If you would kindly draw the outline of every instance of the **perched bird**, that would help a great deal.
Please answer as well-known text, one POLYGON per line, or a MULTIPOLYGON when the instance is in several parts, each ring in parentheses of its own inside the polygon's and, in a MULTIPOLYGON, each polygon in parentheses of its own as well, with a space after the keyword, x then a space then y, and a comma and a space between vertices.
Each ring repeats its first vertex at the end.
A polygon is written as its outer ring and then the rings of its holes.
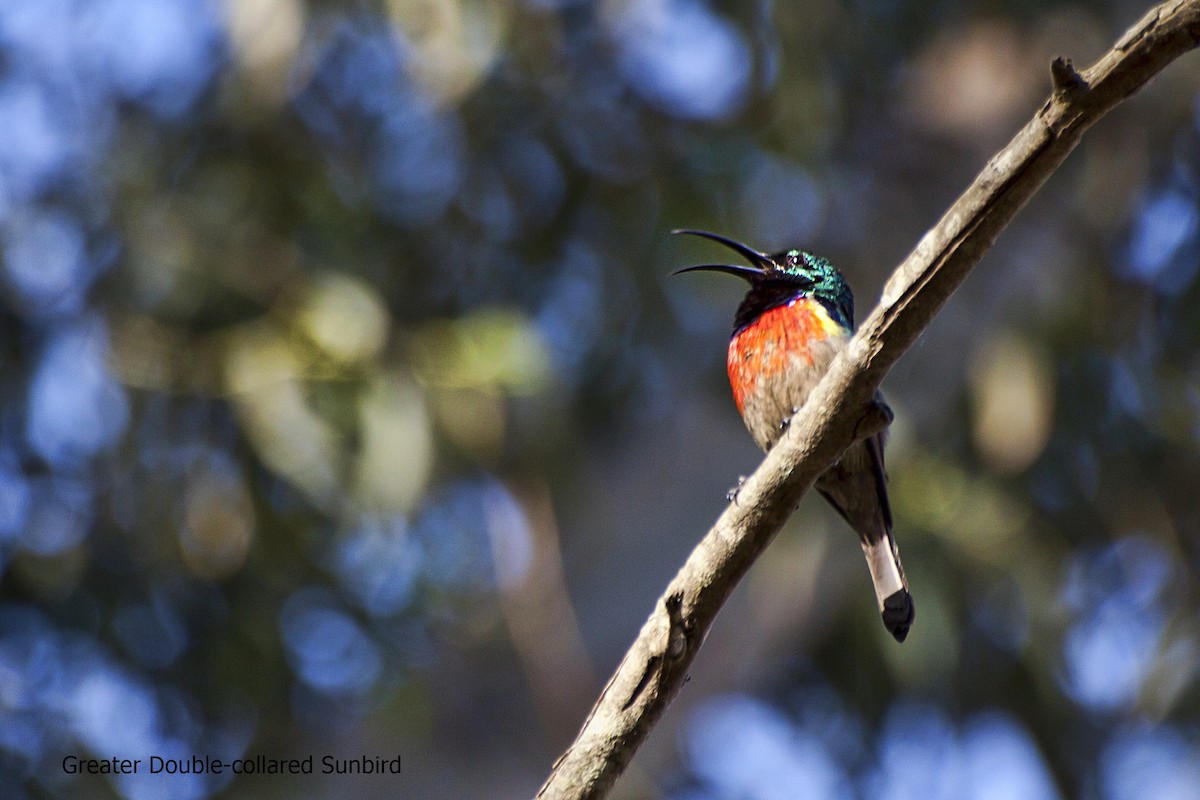
MULTIPOLYGON (((854 323, 853 296, 841 273, 829 261, 796 248, 770 256, 721 235, 697 230, 673 231, 708 238, 735 250, 752 265, 708 264, 679 269, 675 274, 694 271, 719 271, 748 280, 750 288, 737 310, 726 362, 734 400, 752 437, 766 451, 777 442, 837 354, 851 339, 854 323)), ((858 534, 869 567, 884 625, 899 642, 905 640, 916 612, 892 534, 893 525, 883 458, 885 431, 855 443, 817 481, 815 487, 858 534)), ((881 394, 876 395, 875 402, 886 408, 881 394)))

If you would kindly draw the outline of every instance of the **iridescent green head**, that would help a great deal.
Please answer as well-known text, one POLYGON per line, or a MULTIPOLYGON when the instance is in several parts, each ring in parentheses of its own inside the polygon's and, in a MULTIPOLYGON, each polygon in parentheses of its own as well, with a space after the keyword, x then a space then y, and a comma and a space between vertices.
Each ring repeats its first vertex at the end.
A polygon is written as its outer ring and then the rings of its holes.
POLYGON ((677 270, 675 274, 692 271, 720 271, 743 278, 751 284, 751 291, 747 299, 755 298, 755 302, 739 310, 738 329, 748 321, 745 316, 759 313, 803 294, 818 300, 849 329, 854 327, 854 305, 852 293, 839 270, 826 259, 796 248, 770 255, 755 250, 741 243, 723 236, 705 231, 680 229, 672 232, 701 236, 718 242, 734 250, 748 260, 752 266, 721 264, 700 265, 677 270))

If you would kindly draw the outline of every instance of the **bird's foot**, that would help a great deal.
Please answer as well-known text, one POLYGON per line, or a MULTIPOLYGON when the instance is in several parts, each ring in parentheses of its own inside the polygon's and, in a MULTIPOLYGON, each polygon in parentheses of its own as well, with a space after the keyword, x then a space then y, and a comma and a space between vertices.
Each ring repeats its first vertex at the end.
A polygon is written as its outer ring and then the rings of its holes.
POLYGON ((891 424, 894 419, 894 412, 886 402, 880 397, 876 396, 870 403, 871 409, 873 414, 878 416, 880 420, 884 422, 885 427, 891 424))
POLYGON ((858 423, 855 435, 856 441, 868 438, 885 430, 894 421, 894 412, 878 394, 867 405, 858 423))
POLYGON ((739 492, 746 480, 746 476, 739 476, 737 484, 728 490, 726 496, 727 501, 731 502, 736 504, 739 492))
POLYGON ((779 425, 779 429, 782 435, 789 427, 795 414, 797 414, 799 410, 796 406, 792 406, 790 415, 782 420, 779 425))

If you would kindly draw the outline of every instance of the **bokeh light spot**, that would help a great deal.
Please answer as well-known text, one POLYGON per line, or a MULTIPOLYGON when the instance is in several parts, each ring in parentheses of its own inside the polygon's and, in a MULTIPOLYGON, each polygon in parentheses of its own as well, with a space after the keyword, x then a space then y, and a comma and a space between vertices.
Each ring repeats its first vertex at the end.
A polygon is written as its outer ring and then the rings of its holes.
POLYGON ((284 641, 287 646, 289 657, 302 680, 316 691, 326 694, 361 695, 373 687, 383 668, 382 658, 376 645, 355 620, 342 610, 319 588, 300 589, 287 600, 281 612, 280 621, 284 641))
POLYGON ((531 394, 541 389, 550 377, 546 346, 536 327, 523 314, 505 309, 484 309, 453 320, 439 320, 426 324, 413 340, 413 356, 420 379, 435 386, 458 388, 472 387, 506 391, 516 394, 531 394))
POLYGON ((684 746, 691 770, 711 786, 716 796, 783 800, 800 797, 816 800, 835 800, 852 794, 847 775, 819 738, 799 729, 772 707, 749 697, 738 695, 727 695, 710 698, 692 716, 687 726, 684 746))
POLYGON ((1200 748, 1193 737, 1189 743, 1174 726, 1151 727, 1143 724, 1117 730, 1098 761, 1105 800, 1191 800, 1200 795, 1200 748))
POLYGON ((298 314, 299 323, 311 338, 335 360, 354 363, 368 360, 378 355, 386 340, 389 324, 388 314, 378 293, 367 284, 345 273, 327 272, 318 277, 305 292, 298 314))
POLYGON ((412 602, 422 564, 420 553, 414 542, 402 517, 381 518, 373 515, 364 517, 354 529, 342 535, 335 544, 332 562, 344 589, 355 598, 363 609, 374 616, 388 616, 401 611, 412 602))
POLYGON ((1167 189, 1143 202, 1135 219, 1128 247, 1129 269, 1134 277, 1174 294, 1189 285, 1200 263, 1195 257, 1176 259, 1180 249, 1196 239, 1200 215, 1195 197, 1174 189, 1167 189))
POLYGON ((208 0, 106 0, 86 4, 79 30, 87 32, 88 38, 79 43, 94 61, 98 77, 107 81, 124 97, 141 102, 163 116, 174 117, 188 110, 208 83, 218 64, 216 56, 220 37, 215 3, 208 0))
POLYGON ((1130 537, 1121 540, 1098 552, 1085 552, 1076 556, 1071 565, 1064 591, 1064 600, 1076 613, 1075 621, 1068 631, 1063 644, 1064 670, 1060 680, 1068 694, 1083 706, 1100 712, 1132 706, 1156 661, 1166 622, 1160 595, 1171 573, 1168 560, 1160 548, 1147 539, 1130 537))
POLYGON ((90 285, 93 275, 87 255, 85 237, 77 222, 62 211, 50 210, 14 218, 4 234, 4 259, 9 283, 15 290, 21 304, 37 314, 76 312, 81 308, 84 296, 90 285))
POLYGON ((967 800, 1058 800, 1059 795, 1046 764, 1028 732, 1016 721, 1006 714, 998 712, 984 712, 973 717, 965 727, 962 737, 965 773, 968 789, 963 796, 967 800))
POLYGON ((614 21, 613 30, 619 54, 618 63, 633 89, 667 112, 686 119, 718 119, 735 113, 745 102, 750 85, 752 62, 748 44, 731 22, 700 3, 686 0, 636 0, 622 5, 614 21))
POLYGON ((1053 370, 1047 356, 1026 340, 1012 335, 1001 335, 990 339, 973 362, 971 371, 974 411, 972 433, 977 450, 990 467, 1003 474, 1015 474, 1027 469, 1043 451, 1049 439, 1054 411, 1055 391, 1053 370))
POLYGON ((434 445, 429 419, 422 393, 409 377, 399 372, 380 371, 360 398, 361 442, 355 465, 356 497, 369 508, 386 511, 409 511, 423 495, 433 465, 434 445))
POLYGON ((52 464, 63 465, 85 461, 112 444, 123 432, 128 421, 129 409, 125 393, 109 373, 106 362, 108 348, 105 328, 100 321, 92 319, 56 332, 47 345, 30 386, 27 436, 30 444, 41 457, 52 464))

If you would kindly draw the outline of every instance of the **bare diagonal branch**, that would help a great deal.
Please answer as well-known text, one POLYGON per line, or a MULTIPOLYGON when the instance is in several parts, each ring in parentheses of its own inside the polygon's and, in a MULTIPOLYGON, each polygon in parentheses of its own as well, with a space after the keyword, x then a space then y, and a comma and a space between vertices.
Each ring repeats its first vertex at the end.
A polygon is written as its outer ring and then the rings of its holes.
POLYGON ((1052 66, 1053 93, 1025 127, 989 163, 890 277, 880 302, 792 422, 786 434, 739 490, 737 502, 729 505, 673 578, 591 711, 576 739, 555 764, 537 798, 599 798, 604 796, 679 689, 710 625, 738 581, 782 526, 810 485, 852 442, 872 432, 880 422, 867 414, 868 402, 889 370, 921 333, 1010 221, 1065 159, 1088 128, 1119 103, 1143 87, 1169 63, 1200 44, 1200 0, 1170 0, 1150 10, 1097 63, 1080 73, 1060 58, 1052 66))

